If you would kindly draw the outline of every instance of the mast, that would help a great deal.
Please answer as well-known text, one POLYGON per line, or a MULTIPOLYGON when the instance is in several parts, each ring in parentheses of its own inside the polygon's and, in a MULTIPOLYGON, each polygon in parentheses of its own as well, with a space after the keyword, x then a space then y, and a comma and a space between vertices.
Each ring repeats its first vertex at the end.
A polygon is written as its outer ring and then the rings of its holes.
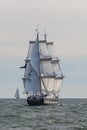
POLYGON ((44 40, 47 41, 47 37, 46 32, 44 27, 44 40))
POLYGON ((39 45, 39 34, 38 30, 36 30, 37 32, 37 38, 38 50, 38 56, 39 68, 39 74, 40 86, 40 92, 42 95, 41 88, 41 79, 40 66, 40 58, 39 45))

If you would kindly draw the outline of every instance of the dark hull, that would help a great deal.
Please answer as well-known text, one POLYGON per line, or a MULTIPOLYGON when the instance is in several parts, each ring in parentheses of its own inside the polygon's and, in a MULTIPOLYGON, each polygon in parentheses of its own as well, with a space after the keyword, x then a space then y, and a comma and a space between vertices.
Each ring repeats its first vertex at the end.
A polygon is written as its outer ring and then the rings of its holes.
POLYGON ((28 105, 33 106, 39 105, 43 105, 44 103, 44 98, 42 97, 39 98, 35 97, 28 97, 27 100, 28 105))

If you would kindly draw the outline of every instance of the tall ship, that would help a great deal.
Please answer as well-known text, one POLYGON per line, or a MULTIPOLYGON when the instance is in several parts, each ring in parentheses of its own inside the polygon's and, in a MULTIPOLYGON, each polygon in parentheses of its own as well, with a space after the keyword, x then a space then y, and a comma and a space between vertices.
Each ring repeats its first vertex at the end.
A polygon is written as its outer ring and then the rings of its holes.
POLYGON ((60 89, 61 89, 62 82, 64 77, 62 72, 61 69, 59 62, 60 61, 57 56, 56 58, 55 51, 53 50, 54 44, 54 42, 48 42, 46 37, 46 33, 44 34, 44 38, 43 40, 39 40, 39 33, 37 29, 36 40, 34 41, 30 41, 29 43, 29 47, 27 56, 25 60, 25 65, 23 67, 19 67, 25 69, 23 80, 24 87, 24 91, 27 96, 27 103, 30 105, 41 105, 50 103, 58 101, 60 89))

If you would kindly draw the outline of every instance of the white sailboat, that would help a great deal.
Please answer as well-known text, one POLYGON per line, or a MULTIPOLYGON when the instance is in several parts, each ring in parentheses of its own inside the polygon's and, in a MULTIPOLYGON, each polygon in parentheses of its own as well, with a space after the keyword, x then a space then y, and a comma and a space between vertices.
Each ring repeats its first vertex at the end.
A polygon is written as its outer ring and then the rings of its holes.
POLYGON ((19 68, 25 68, 25 71, 23 79, 25 93, 27 94, 27 101, 29 105, 41 105, 45 103, 46 101, 53 102, 58 101, 58 97, 60 89, 61 89, 61 85, 64 77, 60 67, 59 60, 56 56, 53 50, 53 42, 48 42, 46 38, 46 34, 44 34, 44 40, 39 40, 39 33, 37 30, 37 36, 35 41, 30 41, 29 43, 29 47, 27 56, 25 62, 25 66, 19 68))
POLYGON ((15 94, 15 98, 18 99, 20 98, 19 91, 19 89, 17 87, 15 94))

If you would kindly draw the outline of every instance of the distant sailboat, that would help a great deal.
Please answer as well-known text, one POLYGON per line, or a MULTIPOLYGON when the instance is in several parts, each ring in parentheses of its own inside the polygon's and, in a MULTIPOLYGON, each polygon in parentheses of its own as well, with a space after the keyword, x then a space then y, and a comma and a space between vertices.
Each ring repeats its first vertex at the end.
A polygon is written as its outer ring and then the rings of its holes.
POLYGON ((19 91, 19 89, 17 87, 15 94, 15 98, 18 99, 20 98, 19 91))
POLYGON ((46 38, 46 33, 44 36, 44 40, 39 40, 39 33, 37 30, 37 34, 36 41, 30 41, 29 44, 29 48, 27 56, 25 60, 25 66, 19 68, 25 68, 25 71, 23 79, 25 93, 27 94, 27 101, 29 105, 41 105, 45 103, 46 101, 53 102, 58 101, 58 97, 60 89, 61 89, 61 85, 64 77, 59 63, 59 59, 54 55, 53 46, 54 43, 52 42, 48 42, 46 38))

